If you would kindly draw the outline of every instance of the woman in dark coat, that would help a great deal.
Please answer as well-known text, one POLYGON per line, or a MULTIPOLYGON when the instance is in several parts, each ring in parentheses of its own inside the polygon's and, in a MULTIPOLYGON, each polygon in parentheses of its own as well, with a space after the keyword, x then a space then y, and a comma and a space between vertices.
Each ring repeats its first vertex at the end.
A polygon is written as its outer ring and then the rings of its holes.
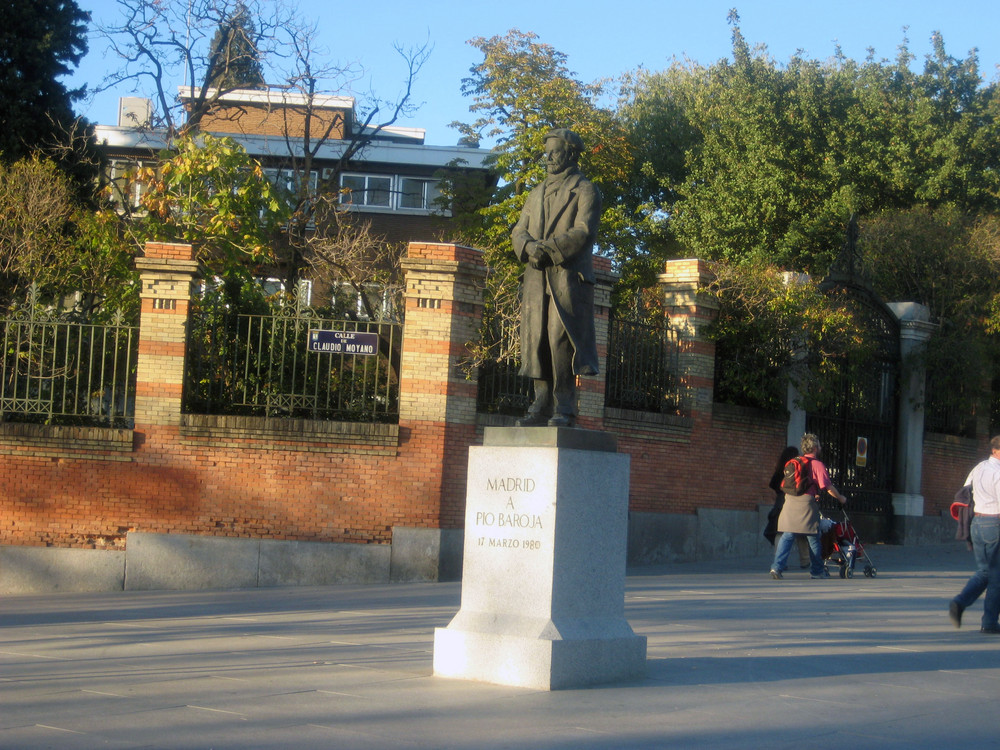
POLYGON ((799 449, 794 446, 787 446, 780 454, 776 467, 768 484, 775 494, 774 504, 767 517, 767 523, 764 529, 763 534, 773 546, 777 535, 777 522, 784 503, 785 495, 781 488, 784 472, 784 467, 787 462, 799 455, 799 449))

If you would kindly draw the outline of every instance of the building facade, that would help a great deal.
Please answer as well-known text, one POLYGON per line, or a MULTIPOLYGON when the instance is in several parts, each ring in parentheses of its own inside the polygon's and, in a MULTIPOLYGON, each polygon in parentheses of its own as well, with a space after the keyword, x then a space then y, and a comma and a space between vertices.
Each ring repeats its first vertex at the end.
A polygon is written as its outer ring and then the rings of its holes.
MULTIPOLYGON (((447 234, 449 209, 441 199, 441 180, 445 173, 460 173, 486 187, 496 183, 486 165, 487 151, 476 147, 428 145, 422 128, 388 126, 380 129, 359 121, 355 100, 351 97, 317 95, 312 97, 281 89, 238 89, 219 96, 210 110, 199 121, 199 131, 215 136, 232 138, 262 165, 267 176, 278 187, 293 194, 304 181, 312 194, 319 190, 335 196, 342 208, 369 223, 372 235, 384 243, 403 246, 406 242, 440 238, 447 234)), ((109 176, 116 199, 137 207, 144 186, 125 177, 138 166, 153 166, 168 143, 165 131, 148 126, 151 108, 147 99, 123 98, 117 126, 97 125, 96 139, 109 164, 109 176)), ((185 86, 179 90, 180 101, 190 103, 196 92, 185 86)), ((280 269, 272 269, 272 274, 280 276, 280 269)))

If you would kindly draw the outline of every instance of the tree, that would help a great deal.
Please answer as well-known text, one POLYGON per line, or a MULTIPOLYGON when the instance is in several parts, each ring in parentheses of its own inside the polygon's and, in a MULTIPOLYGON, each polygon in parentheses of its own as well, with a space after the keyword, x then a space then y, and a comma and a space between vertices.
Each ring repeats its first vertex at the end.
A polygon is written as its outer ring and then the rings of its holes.
MULTIPOLYGON (((486 318, 500 330, 515 330, 510 323, 518 317, 518 278, 520 269, 511 252, 510 230, 517 220, 531 187, 544 179, 544 134, 553 127, 570 127, 581 135, 587 149, 580 159, 581 170, 603 191, 604 206, 597 246, 610 254, 613 245, 626 235, 616 195, 630 169, 631 157, 625 137, 611 111, 598 105, 604 91, 602 83, 583 84, 568 67, 566 55, 539 41, 535 34, 510 29, 507 35, 472 39, 468 43, 483 53, 483 60, 470 68, 470 75, 462 81, 462 94, 472 98, 470 111, 480 116, 471 124, 453 123, 466 140, 477 142, 484 138, 496 141, 491 157, 493 170, 500 183, 487 204, 472 207, 472 212, 458 215, 456 227, 463 232, 462 241, 484 250, 488 267, 486 318)), ((513 355, 517 343, 508 337, 498 350, 492 341, 486 341, 478 359, 505 359, 513 355)), ((453 182, 445 188, 451 197, 458 198, 463 182, 453 182)))
POLYGON ((634 167, 622 190, 622 201, 631 219, 630 229, 634 237, 634 254, 641 269, 637 286, 653 284, 652 273, 661 270, 664 259, 684 255, 668 226, 673 207, 679 198, 678 187, 685 183, 687 172, 685 156, 699 145, 699 132, 689 120, 684 98, 680 93, 693 71, 688 65, 675 64, 660 74, 640 69, 624 77, 617 115, 625 131, 635 157, 634 167))
POLYGON ((288 286, 292 286, 305 266, 317 267, 309 255, 313 247, 329 247, 331 242, 346 242, 349 247, 366 244, 369 233, 366 228, 353 240, 346 240, 351 231, 365 226, 347 219, 340 182, 343 173, 386 129, 414 111, 413 86, 431 51, 427 44, 408 48, 396 44, 394 48, 405 69, 402 90, 394 100, 383 99, 372 92, 356 108, 357 123, 347 123, 339 113, 332 115, 321 106, 325 93, 349 88, 351 78, 358 74, 354 67, 323 60, 317 46, 316 26, 300 26, 291 32, 291 65, 284 73, 284 89, 297 96, 282 107, 287 166, 283 190, 289 213, 278 247, 288 286), (337 141, 337 159, 332 163, 325 160, 321 174, 314 167, 318 153, 332 141, 337 141))
POLYGON ((91 318, 111 316, 116 310, 125 313, 130 319, 137 314, 140 302, 138 272, 135 267, 135 243, 130 235, 131 228, 122 223, 116 212, 105 206, 95 209, 85 206, 75 212, 75 231, 70 256, 61 263, 45 269, 39 279, 64 293, 78 296, 77 308, 91 318))
POLYGON ((140 225, 141 240, 179 241, 192 244, 208 278, 218 276, 234 288, 251 278, 260 265, 274 262, 270 241, 275 228, 287 218, 285 208, 259 163, 248 156, 243 148, 231 139, 205 135, 187 136, 176 142, 176 152, 164 152, 160 165, 140 170, 136 177, 146 188, 142 196, 142 206, 148 213, 140 225))
POLYGON ((71 191, 67 182, 52 163, 36 156, 7 165, 0 162, 0 280, 0 294, 5 305, 22 292, 50 262, 53 258, 68 254, 71 244, 68 228, 74 209, 71 191))
MULTIPOLYGON (((252 54, 265 73, 270 60, 277 58, 288 42, 287 31, 295 28, 294 11, 271 0, 117 0, 122 19, 116 24, 98 26, 98 31, 107 41, 109 52, 120 61, 97 87, 99 91, 123 87, 152 96, 157 108, 153 125, 164 128, 169 144, 176 137, 198 130, 201 120, 216 104, 220 98, 240 85, 231 64, 248 64, 247 54, 252 54), (187 81, 193 95, 185 102, 180 102, 172 87, 187 81), (226 28, 232 28, 235 45, 211 44, 219 31, 224 37, 226 28)), ((256 67, 251 64, 243 72, 256 67)))
POLYGON ((953 203, 968 210, 997 209, 1000 150, 997 144, 995 86, 981 86, 974 53, 961 62, 947 55, 941 35, 935 35, 922 75, 911 72, 912 55, 904 41, 894 62, 869 58, 860 65, 838 53, 825 64, 798 55, 781 67, 760 47, 750 49, 733 14, 733 57, 708 66, 674 64, 666 73, 640 75, 625 106, 633 133, 648 134, 665 119, 681 130, 677 143, 654 139, 639 180, 633 181, 638 195, 647 194, 661 236, 676 242, 675 252, 707 258, 758 259, 818 275, 825 274, 839 246, 844 220, 853 213, 870 215, 884 209, 953 203))
POLYGON ((25 0, 0 4, 0 154, 0 159, 10 163, 37 153, 53 159, 71 179, 75 196, 83 201, 92 199, 98 171, 98 160, 91 126, 74 114, 73 103, 84 96, 85 87, 69 90, 58 80, 71 72, 87 51, 86 27, 91 15, 80 10, 76 0, 25 0))
POLYGON ((833 391, 825 386, 837 378, 847 364, 845 355, 850 352, 853 358, 852 366, 862 366, 868 352, 864 335, 847 305, 837 297, 824 294, 815 280, 783 272, 773 264, 747 263, 739 264, 720 260, 712 265, 715 277, 708 290, 720 304, 719 314, 709 330, 717 345, 716 396, 720 401, 774 410, 785 409, 788 382, 794 383, 805 400, 802 406, 809 408, 823 407, 823 395, 833 391))
POLYGON ((68 90, 58 79, 70 73, 87 51, 86 26, 91 16, 79 8, 76 0, 21 0, 0 5, 0 111, 3 115, 0 131, 0 155, 9 162, 28 156, 41 145, 48 145, 60 131, 74 123, 73 103, 84 95, 83 89, 68 90))
POLYGON ((76 308, 90 316, 102 310, 131 308, 137 301, 131 247, 121 233, 122 226, 113 212, 82 206, 76 199, 72 184, 52 161, 36 156, 9 164, 0 163, 0 309, 23 296, 29 284, 36 284, 46 299, 69 295, 77 296, 76 308))
POLYGON ((328 231, 311 236, 309 260, 312 271, 312 279, 335 290, 344 289, 348 294, 334 294, 346 303, 335 311, 337 315, 352 318, 358 314, 354 306, 359 302, 368 320, 381 320, 398 316, 402 301, 402 287, 398 284, 403 251, 401 247, 387 243, 372 233, 370 223, 352 220, 351 216, 341 216, 328 231))
MULTIPOLYGON (((500 255, 509 245, 508 230, 516 221, 528 191, 545 177, 542 159, 544 134, 553 127, 570 127, 582 136, 587 150, 581 157, 581 169, 609 196, 615 195, 617 185, 629 171, 631 160, 625 139, 610 110, 597 105, 604 92, 603 83, 585 84, 576 79, 567 66, 567 56, 549 45, 538 42, 535 34, 511 30, 504 36, 471 39, 468 43, 483 53, 483 60, 470 69, 471 75, 462 81, 462 93, 473 99, 469 110, 480 115, 472 124, 452 123, 468 139, 476 142, 484 138, 497 141, 493 151, 493 166, 501 181, 493 202, 479 211, 479 226, 474 239, 477 245, 500 255)), ((609 199, 601 227, 607 237, 619 223, 614 211, 615 201, 609 199)))
POLYGON ((209 58, 219 60, 216 72, 208 81, 208 87, 217 89, 253 88, 265 85, 260 55, 255 43, 255 29, 253 20, 245 5, 240 4, 233 10, 233 15, 220 25, 215 34, 210 45, 209 58))
POLYGON ((157 124, 165 130, 168 147, 199 131, 203 117, 219 107, 221 99, 239 87, 262 84, 265 74, 281 84, 275 87, 285 121, 284 134, 286 150, 274 196, 282 201, 280 235, 275 224, 271 243, 290 289, 308 263, 313 235, 342 239, 349 226, 340 227, 340 174, 387 128, 415 109, 412 98, 413 84, 430 51, 428 45, 407 49, 395 46, 406 68, 402 92, 392 101, 371 93, 355 108, 357 122, 349 123, 321 105, 328 94, 347 92, 362 72, 354 65, 326 60, 317 42, 317 27, 297 18, 294 10, 271 0, 117 0, 124 14, 120 24, 101 28, 111 50, 123 60, 123 67, 106 78, 103 88, 129 84, 151 92, 159 108, 157 124), (314 165, 318 153, 331 141, 337 141, 338 159, 318 173, 314 165), (192 81, 191 96, 182 105, 168 87, 181 80, 192 81))
POLYGON ((926 305, 937 327, 925 349, 922 363, 930 375, 926 407, 929 422, 938 428, 961 433, 966 430, 969 417, 981 411, 986 390, 1000 359, 1000 344, 995 337, 1000 330, 1000 295, 995 282, 1000 272, 1000 219, 995 215, 973 215, 948 205, 935 209, 925 207, 883 212, 867 220, 861 229, 864 246, 864 270, 886 299, 911 301, 926 305))

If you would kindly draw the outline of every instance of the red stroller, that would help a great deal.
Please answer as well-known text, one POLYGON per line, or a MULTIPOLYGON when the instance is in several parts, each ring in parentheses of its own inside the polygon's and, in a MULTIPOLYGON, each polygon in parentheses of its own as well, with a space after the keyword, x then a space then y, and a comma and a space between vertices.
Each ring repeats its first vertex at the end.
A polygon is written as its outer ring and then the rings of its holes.
POLYGON ((826 566, 836 565, 839 569, 840 578, 852 578, 856 563, 860 561, 864 563, 863 572, 866 577, 873 577, 877 576, 877 571, 858 536, 845 510, 842 521, 834 522, 829 530, 823 534, 823 547, 826 566))

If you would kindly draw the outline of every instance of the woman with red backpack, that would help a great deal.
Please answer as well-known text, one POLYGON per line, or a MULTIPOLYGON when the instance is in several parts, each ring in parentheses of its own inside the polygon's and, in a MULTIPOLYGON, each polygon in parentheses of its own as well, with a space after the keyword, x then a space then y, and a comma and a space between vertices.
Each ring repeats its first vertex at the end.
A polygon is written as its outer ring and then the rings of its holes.
POLYGON ((820 513, 817 499, 821 492, 828 492, 843 505, 847 500, 831 483, 826 467, 819 459, 823 448, 815 435, 807 433, 801 438, 800 447, 801 455, 788 461, 785 466, 782 488, 785 493, 785 501, 778 519, 777 530, 781 535, 777 541, 774 560, 770 570, 771 578, 782 579, 782 573, 787 567, 788 556, 798 534, 805 534, 809 545, 810 574, 813 579, 829 578, 823 562, 819 529, 820 513))

